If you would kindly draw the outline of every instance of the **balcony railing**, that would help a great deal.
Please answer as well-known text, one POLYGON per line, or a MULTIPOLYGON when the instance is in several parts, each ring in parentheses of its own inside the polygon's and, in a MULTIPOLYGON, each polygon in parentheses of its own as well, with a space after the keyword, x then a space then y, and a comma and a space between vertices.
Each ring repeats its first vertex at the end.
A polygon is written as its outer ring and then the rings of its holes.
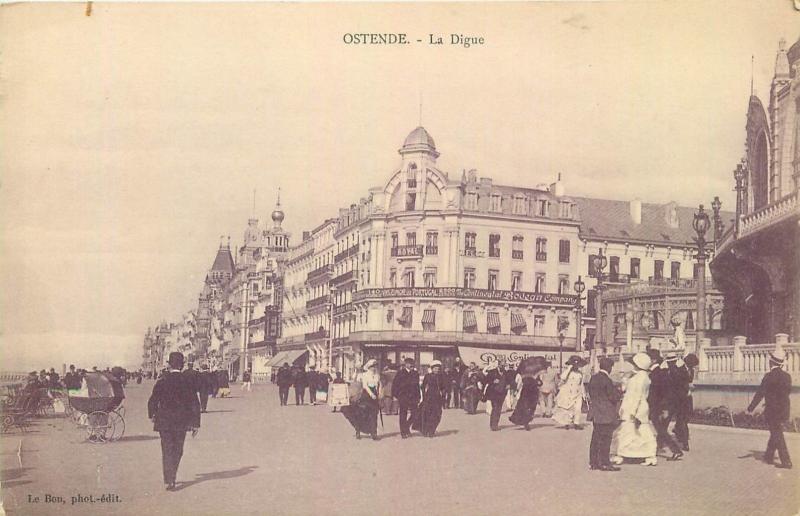
POLYGON ((347 272, 346 272, 335 277, 331 280, 331 284, 338 285, 344 283, 354 278, 354 271, 352 270, 347 272))
POLYGON ((326 330, 321 330, 323 331, 318 331, 306 333, 305 336, 305 341, 324 339, 324 338, 328 338, 328 331, 326 330))
POLYGON ((537 252, 535 256, 536 261, 547 261, 547 253, 537 252))
POLYGON ((310 309, 324 305, 329 302, 329 295, 324 295, 307 301, 306 305, 306 309, 310 309))
POLYGON ((307 276, 307 281, 311 282, 318 279, 323 279, 328 276, 333 272, 333 267, 331 264, 327 264, 309 272, 307 276))
POLYGON ((512 250, 512 259, 523 259, 524 255, 524 252, 521 250, 512 250))
POLYGON ((489 257, 495 258, 499 258, 500 256, 500 249, 498 248, 490 248, 489 251, 489 257))
POLYGON ((766 226, 770 225, 797 214, 798 200, 798 193, 794 192, 786 197, 764 207, 753 213, 747 215, 741 218, 740 227, 740 237, 756 231, 766 226))
POLYGON ((493 290, 455 287, 420 288, 409 287, 401 287, 397 288, 381 288, 360 290, 353 293, 353 302, 368 299, 403 298, 445 298, 484 301, 513 302, 532 304, 559 305, 575 305, 577 301, 577 296, 569 294, 539 293, 520 291, 493 290))
POLYGON ((355 244, 347 249, 335 255, 334 259, 334 263, 337 263, 345 259, 357 254, 359 250, 359 244, 355 244))
POLYGON ((477 251, 475 247, 466 247, 463 252, 464 256, 472 257, 476 257, 477 255, 477 251))
POLYGON ((391 257, 421 257, 423 253, 423 245, 405 245, 391 248, 391 257))
POLYGON ((354 310, 354 306, 350 303, 346 303, 346 304, 334 307, 333 312, 334 316, 339 315, 346 313, 352 312, 354 310))
POLYGON ((431 246, 429 245, 425 247, 425 254, 428 255, 438 255, 438 246, 431 246))

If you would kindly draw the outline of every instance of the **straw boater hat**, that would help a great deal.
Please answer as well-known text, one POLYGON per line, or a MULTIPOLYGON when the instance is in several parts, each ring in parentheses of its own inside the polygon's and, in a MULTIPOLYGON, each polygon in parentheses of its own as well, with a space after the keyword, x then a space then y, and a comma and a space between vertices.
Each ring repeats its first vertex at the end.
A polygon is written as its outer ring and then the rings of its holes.
POLYGON ((632 361, 635 366, 640 369, 647 371, 652 366, 652 361, 649 355, 641 352, 636 354, 632 357, 632 361))
POLYGON ((435 360, 431 362, 430 367, 432 368, 436 366, 442 366, 442 362, 438 360, 435 360))
POLYGON ((487 365, 484 369, 484 372, 486 372, 497 369, 498 367, 498 363, 496 362, 491 362, 491 363, 487 365))
POLYGON ((373 359, 369 359, 364 365, 362 369, 367 370, 369 367, 377 365, 377 360, 373 359))
POLYGON ((678 356, 675 352, 671 352, 669 353, 668 353, 665 359, 668 362, 678 361, 678 356))
POLYGON ((786 357, 786 354, 782 347, 778 347, 772 352, 770 352, 769 357, 770 361, 778 365, 783 365, 786 357))

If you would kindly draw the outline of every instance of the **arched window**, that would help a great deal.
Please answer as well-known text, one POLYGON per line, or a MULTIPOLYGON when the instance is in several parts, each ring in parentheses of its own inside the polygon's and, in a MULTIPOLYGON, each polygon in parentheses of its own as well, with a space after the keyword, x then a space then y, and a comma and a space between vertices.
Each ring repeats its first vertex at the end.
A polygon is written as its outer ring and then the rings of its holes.
POLYGON ((752 160, 752 170, 751 174, 753 202, 753 210, 757 210, 766 205, 777 186, 774 180, 769 177, 768 154, 768 149, 766 131, 761 131, 756 140, 754 152, 752 160))

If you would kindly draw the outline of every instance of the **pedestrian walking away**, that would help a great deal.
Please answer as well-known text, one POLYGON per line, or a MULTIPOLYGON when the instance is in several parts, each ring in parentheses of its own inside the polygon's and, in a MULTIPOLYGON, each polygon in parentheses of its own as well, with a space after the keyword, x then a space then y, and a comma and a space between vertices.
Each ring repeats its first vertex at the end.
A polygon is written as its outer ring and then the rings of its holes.
POLYGON ((499 422, 504 402, 507 394, 508 388, 505 382, 505 377, 499 370, 497 362, 493 362, 484 368, 483 401, 490 403, 490 430, 495 431, 500 430, 499 426, 499 422))
POLYGON ((293 384, 294 388, 296 405, 304 405, 304 400, 305 390, 308 385, 306 372, 302 366, 295 366, 293 373, 293 384))
POLYGON ((193 437, 197 435, 200 425, 200 406, 195 387, 189 378, 181 373, 184 363, 184 355, 179 352, 171 352, 168 359, 169 371, 156 382, 148 403, 148 416, 154 423, 154 431, 159 432, 161 439, 163 479, 167 491, 175 490, 178 469, 183 453, 186 432, 191 431, 193 437))
POLYGON ((648 372, 653 364, 650 358, 646 353, 638 353, 632 357, 632 362, 636 369, 634 375, 628 380, 619 413, 622 422, 614 435, 616 442, 616 452, 611 461, 618 465, 623 463, 624 459, 644 459, 643 464, 649 466, 654 466, 658 463, 656 458, 657 448, 655 431, 649 417, 648 397, 650 386, 650 377, 648 372))
POLYGON ((775 452, 777 452, 781 462, 777 467, 791 470, 792 464, 783 433, 783 423, 789 419, 790 411, 790 395, 792 383, 790 374, 782 370, 786 355, 782 348, 778 348, 769 355, 770 370, 764 377, 752 401, 748 407, 747 412, 753 412, 763 399, 765 401, 764 415, 770 434, 763 461, 768 464, 773 464, 775 452))
POLYGON ((220 369, 217 373, 216 377, 217 377, 218 396, 222 398, 230 396, 230 387, 228 371, 224 369, 220 369))
POLYGON ((464 371, 461 381, 461 388, 463 400, 463 407, 467 414, 476 414, 479 401, 482 396, 481 372, 475 363, 471 362, 468 369, 464 371))
POLYGON ((650 413, 650 418, 656 432, 658 450, 667 446, 672 454, 667 460, 679 460, 683 455, 681 448, 668 432, 668 426, 674 410, 674 390, 666 361, 662 361, 659 350, 650 349, 648 353, 652 362, 650 374, 651 383, 648 396, 648 402, 650 413))
POLYGON ((207 411, 207 406, 209 395, 214 391, 214 381, 212 377, 212 374, 207 364, 203 364, 201 368, 200 377, 200 384, 199 395, 201 408, 201 412, 204 413, 207 411))
POLYGON ((542 373, 540 377, 542 384, 540 388, 540 403, 542 407, 543 417, 549 418, 553 415, 555 395, 557 388, 557 371, 551 365, 547 370, 542 373))
POLYGON ((600 357, 599 362, 600 371, 591 377, 588 387, 589 408, 588 419, 592 422, 593 426, 589 452, 589 465, 591 470, 612 471, 619 471, 618 467, 612 465, 610 459, 610 450, 614 431, 618 424, 618 406, 621 397, 619 391, 614 385, 610 376, 613 365, 613 359, 606 357, 600 357))
POLYGON ((317 382, 318 378, 318 374, 314 365, 309 366, 309 370, 306 374, 306 382, 308 387, 309 395, 309 402, 312 406, 316 404, 317 382))
POLYGON ((293 382, 291 370, 288 363, 285 362, 280 368, 276 375, 276 382, 279 388, 279 397, 281 406, 286 406, 288 402, 289 389, 293 382))

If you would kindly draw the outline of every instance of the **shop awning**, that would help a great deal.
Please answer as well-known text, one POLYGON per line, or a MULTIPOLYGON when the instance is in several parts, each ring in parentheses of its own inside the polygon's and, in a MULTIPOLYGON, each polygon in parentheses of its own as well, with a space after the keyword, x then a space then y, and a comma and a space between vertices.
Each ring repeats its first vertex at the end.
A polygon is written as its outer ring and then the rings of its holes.
POLYGON ((476 317, 474 311, 469 310, 463 312, 463 326, 464 330, 478 327, 477 326, 477 322, 476 317))
POLYGON ((499 312, 487 312, 487 328, 492 329, 499 328, 501 327, 500 323, 499 312))
POLYGON ((435 324, 436 316, 436 310, 430 309, 426 309, 423 313, 422 324, 426 324, 433 325, 435 324))
POLYGON ((283 358, 286 352, 282 351, 277 353, 266 363, 265 367, 278 367, 282 365, 284 361, 283 362, 283 358))
POLYGON ((411 326, 413 319, 413 307, 403 307, 401 316, 398 320, 400 323, 406 326, 411 326))
POLYGON ((286 354, 284 359, 282 360, 281 364, 284 362, 288 362, 290 366, 296 361, 308 352, 308 350, 289 350, 284 352, 286 354))
POLYGON ((512 330, 523 331, 527 330, 527 325, 524 318, 521 313, 515 312, 511 312, 511 326, 512 330))

